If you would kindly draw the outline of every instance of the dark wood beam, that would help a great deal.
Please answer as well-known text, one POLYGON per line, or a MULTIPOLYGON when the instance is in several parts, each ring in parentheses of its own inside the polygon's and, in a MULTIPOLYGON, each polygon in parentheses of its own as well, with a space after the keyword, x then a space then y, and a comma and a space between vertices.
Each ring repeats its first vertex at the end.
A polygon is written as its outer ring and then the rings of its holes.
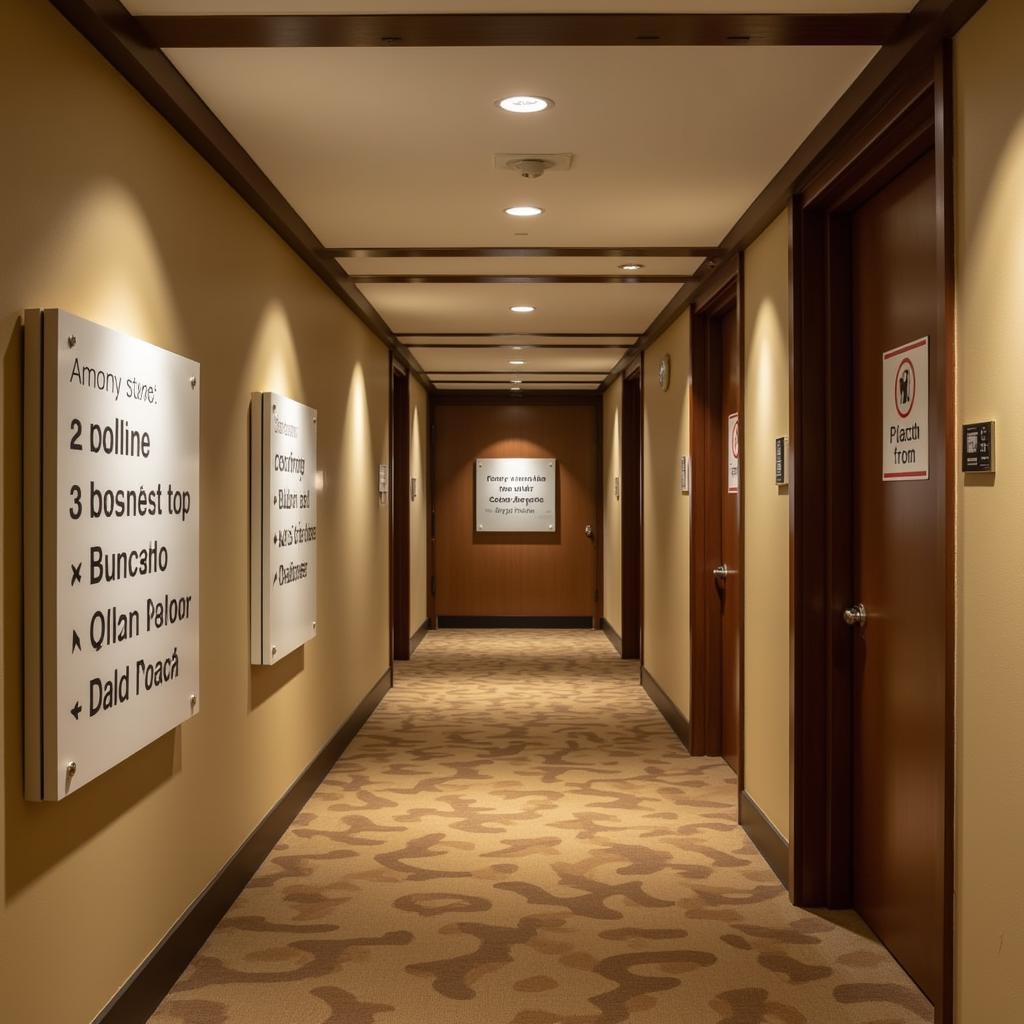
POLYGON ((627 259, 652 258, 713 258, 723 255, 724 250, 714 246, 656 246, 652 247, 430 247, 413 248, 329 247, 322 251, 327 256, 340 259, 350 258, 495 258, 602 257, 627 259))
POLYGON ((930 68, 937 52, 984 4, 987 0, 919 0, 896 35, 886 43, 739 219, 721 244, 726 256, 715 261, 714 267, 705 262, 677 293, 608 376, 604 388, 626 369, 632 359, 656 341, 709 286, 709 279, 715 275, 715 269, 750 245, 785 210, 791 199, 824 167, 833 151, 862 126, 878 116, 903 84, 924 66, 930 68))
POLYGON ((348 279, 358 285, 401 284, 493 284, 504 285, 557 284, 666 284, 689 282, 693 279, 691 275, 657 275, 641 276, 621 274, 614 275, 463 275, 353 275, 348 279))
POLYGON ((529 370, 522 367, 512 367, 508 369, 440 370, 426 370, 427 374, 436 380, 439 377, 459 377, 489 375, 511 376, 524 379, 530 376, 561 376, 581 378, 579 382, 590 383, 602 383, 605 371, 557 370, 529 370))
POLYGON ((243 47, 312 47, 619 46, 880 45, 890 40, 901 28, 905 15, 884 13, 820 14, 755 13, 675 14, 618 13, 604 14, 525 13, 464 14, 254 15, 179 15, 139 16, 134 22, 154 45, 164 48, 243 47))
POLYGON ((50 0, 53 4, 176 130, 217 171, 381 341, 385 342, 428 388, 430 384, 412 355, 403 345, 337 262, 324 256, 322 243, 241 145, 213 113, 163 53, 141 39, 133 18, 118 0, 50 0))
POLYGON ((424 349, 447 350, 452 349, 465 350, 494 349, 519 350, 576 350, 587 351, 595 349, 603 349, 626 350, 629 346, 625 344, 606 343, 587 345, 559 343, 545 345, 502 343, 494 342, 490 343, 448 344, 441 343, 411 344, 406 346, 411 349, 424 349))
MULTIPOLYGON (((640 336, 641 331, 625 333, 617 332, 464 332, 401 332, 396 335, 400 338, 530 338, 579 338, 586 339, 609 338, 618 338, 634 340, 640 336)), ((408 347, 423 347, 411 343, 408 347)))

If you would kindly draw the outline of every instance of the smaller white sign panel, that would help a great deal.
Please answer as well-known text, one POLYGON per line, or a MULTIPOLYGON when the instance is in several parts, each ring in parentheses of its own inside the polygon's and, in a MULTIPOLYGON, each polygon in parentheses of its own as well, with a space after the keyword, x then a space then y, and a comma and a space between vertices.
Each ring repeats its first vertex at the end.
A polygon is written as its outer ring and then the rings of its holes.
POLYGON ((195 714, 199 706, 199 486, 200 364, 135 338, 57 310, 26 312, 25 429, 26 672, 25 676, 26 796, 36 800, 62 799, 195 714))
POLYGON ((476 532, 553 532, 556 528, 557 460, 522 458, 477 459, 476 468, 476 532))
POLYGON ((735 494, 739 493, 740 471, 740 444, 739 413, 733 413, 728 416, 728 493, 735 494))
POLYGON ((276 393, 253 394, 251 416, 252 464, 251 524, 252 552, 251 589, 251 663, 270 666, 316 636, 317 552, 317 464, 316 459, 317 411, 276 393))
POLYGON ((927 480, 929 474, 929 340, 925 337, 882 354, 882 477, 884 481, 904 481, 927 480))

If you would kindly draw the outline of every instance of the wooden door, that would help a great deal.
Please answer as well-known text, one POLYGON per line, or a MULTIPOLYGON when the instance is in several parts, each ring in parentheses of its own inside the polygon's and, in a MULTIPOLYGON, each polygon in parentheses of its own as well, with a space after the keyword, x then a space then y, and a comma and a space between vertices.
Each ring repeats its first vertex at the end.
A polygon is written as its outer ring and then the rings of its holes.
POLYGON ((643 505, 643 429, 642 362, 623 376, 620 500, 621 516, 621 601, 622 657, 629 659, 642 658, 643 590, 643 544, 642 527, 643 505))
POLYGON ((930 406, 926 414, 931 438, 941 438, 945 429, 938 316, 940 280, 936 248, 936 190, 933 154, 911 166, 851 216, 854 383, 853 602, 863 604, 867 617, 863 625, 853 624, 853 833, 852 866, 855 907, 933 1003, 940 996, 942 963, 945 725, 944 562, 944 467, 933 456, 927 479, 883 480, 883 405, 898 398, 883 392, 883 355, 922 338, 930 338, 930 406))
POLYGON ((391 624, 392 660, 407 660, 410 656, 410 618, 409 447, 409 379, 407 373, 393 365, 392 374, 390 439, 391 458, 390 475, 391 624))
POLYGON ((570 626, 599 628, 600 617, 597 560, 600 546, 598 408, 592 399, 550 401, 516 399, 510 402, 469 401, 436 397, 434 467, 436 608, 439 626, 570 626), (558 460, 556 530, 551 533, 488 533, 475 530, 475 465, 477 458, 541 458, 558 460))
POLYGON ((721 754, 734 771, 739 771, 740 747, 740 628, 742 612, 739 574, 741 566, 739 468, 741 439, 740 406, 740 360, 738 326, 736 309, 734 305, 716 319, 714 331, 721 353, 721 378, 720 435, 722 439, 720 491, 721 495, 720 564, 726 572, 717 578, 721 629, 721 754))

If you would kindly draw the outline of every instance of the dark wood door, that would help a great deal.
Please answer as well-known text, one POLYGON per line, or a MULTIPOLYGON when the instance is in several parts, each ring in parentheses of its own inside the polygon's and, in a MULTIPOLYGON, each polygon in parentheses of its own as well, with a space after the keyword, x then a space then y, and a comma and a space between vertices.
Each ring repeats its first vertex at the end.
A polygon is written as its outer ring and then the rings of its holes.
POLYGON ((944 829, 944 686, 943 532, 944 470, 933 458, 929 478, 883 482, 883 405, 895 398, 883 393, 882 354, 931 336, 929 436, 940 439, 945 428, 937 331, 939 286, 936 247, 936 193, 932 155, 914 164, 852 215, 854 355, 854 591, 851 602, 864 604, 867 622, 855 629, 853 685, 853 887, 855 907, 933 1003, 940 993, 943 936, 942 857, 944 829))
POLYGON ((480 619, 541 619, 598 625, 597 554, 600 546, 598 432, 598 413, 596 403, 538 404, 517 401, 509 404, 436 404, 434 461, 436 609, 440 625, 478 624, 480 619), (508 457, 545 458, 558 460, 556 530, 551 533, 483 533, 475 531, 475 459, 508 457))
POLYGON ((741 565, 739 469, 741 439, 740 408, 740 358, 737 313, 734 305, 716 320, 715 330, 721 354, 721 487, 721 565, 727 573, 718 580, 721 621, 721 697, 722 719, 721 754, 734 771, 739 771, 740 749, 740 636, 742 591, 739 576, 741 565))
POLYGON ((620 501, 621 519, 621 601, 622 657, 629 659, 642 658, 643 587, 643 542, 642 529, 643 507, 643 424, 642 370, 639 366, 623 376, 620 501))

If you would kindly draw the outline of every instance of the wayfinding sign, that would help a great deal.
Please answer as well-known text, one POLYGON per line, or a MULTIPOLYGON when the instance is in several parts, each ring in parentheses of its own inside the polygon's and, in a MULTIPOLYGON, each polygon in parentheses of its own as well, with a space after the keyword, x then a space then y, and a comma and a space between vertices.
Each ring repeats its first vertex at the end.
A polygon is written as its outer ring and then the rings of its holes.
POLYGON ((26 312, 25 402, 26 794, 29 799, 60 800, 196 713, 199 705, 199 452, 200 390, 199 363, 58 310, 26 312))
POLYGON ((739 494, 740 472, 740 440, 739 413, 733 413, 728 416, 728 470, 727 491, 731 494, 739 494))
POLYGON ((557 461, 550 459, 524 458, 493 458, 476 460, 476 532, 554 532, 557 524, 557 461))
POLYGON ((929 337, 924 337, 903 346, 882 353, 882 477, 884 481, 908 481, 929 479, 929 337))
POLYGON ((251 410, 251 611, 250 620, 252 664, 271 665, 316 636, 317 550, 317 411, 276 393, 253 394, 251 410))

